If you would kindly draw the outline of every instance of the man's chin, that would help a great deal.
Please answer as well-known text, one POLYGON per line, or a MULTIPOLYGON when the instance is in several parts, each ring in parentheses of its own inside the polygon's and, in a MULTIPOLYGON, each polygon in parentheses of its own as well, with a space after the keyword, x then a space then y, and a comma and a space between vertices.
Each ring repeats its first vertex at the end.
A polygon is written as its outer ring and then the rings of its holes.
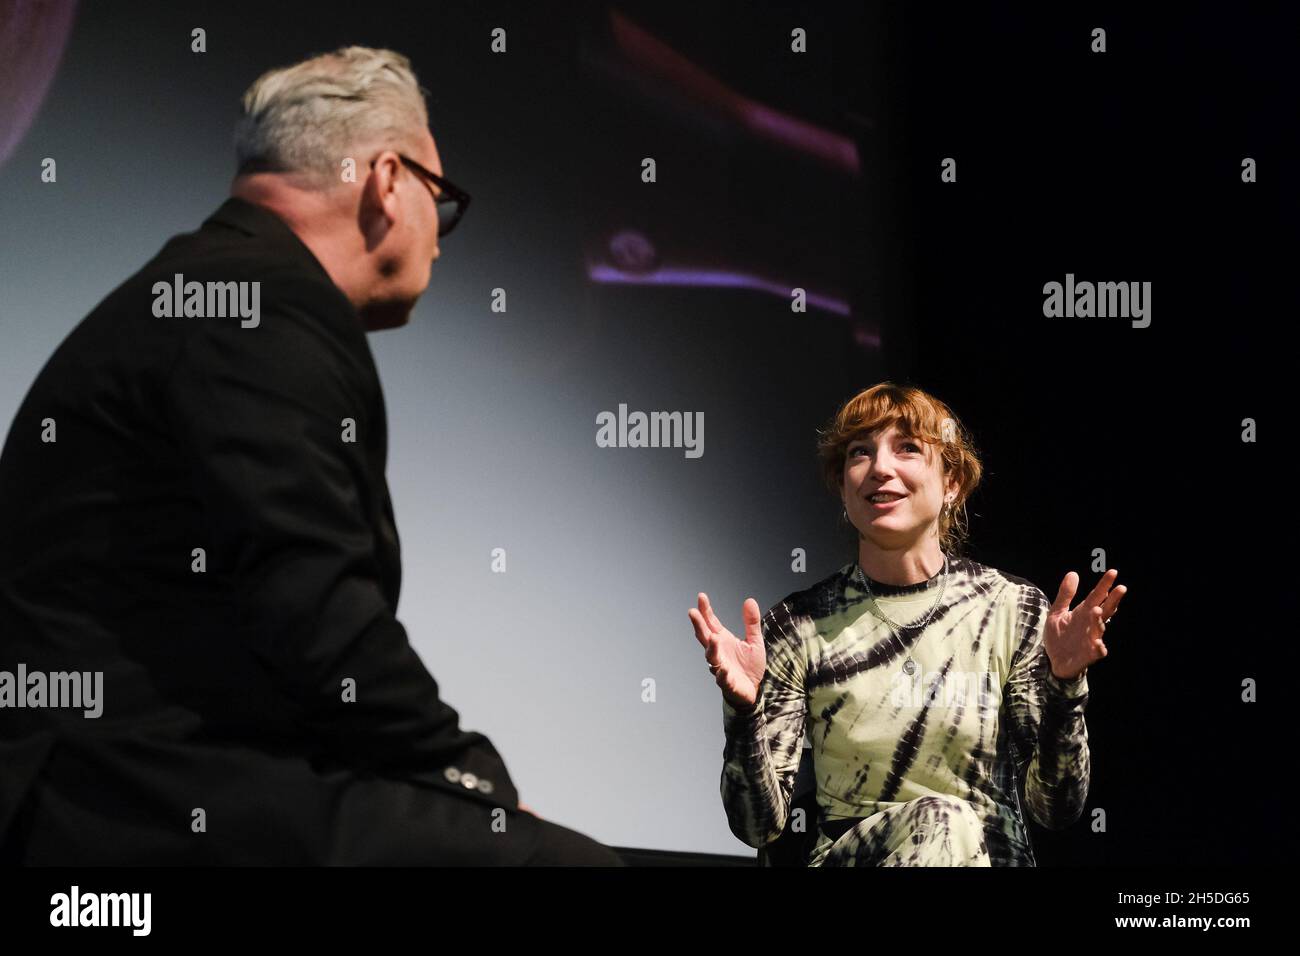
POLYGON ((376 331, 404 326, 408 323, 415 304, 413 300, 373 302, 361 309, 359 313, 363 326, 368 331, 376 331))

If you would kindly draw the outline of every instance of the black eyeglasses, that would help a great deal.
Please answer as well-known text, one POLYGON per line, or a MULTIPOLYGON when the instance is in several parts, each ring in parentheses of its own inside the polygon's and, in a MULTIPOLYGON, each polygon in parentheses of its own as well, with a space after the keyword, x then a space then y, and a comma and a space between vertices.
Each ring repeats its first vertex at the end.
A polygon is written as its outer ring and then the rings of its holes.
MULTIPOLYGON (((470 201, 470 195, 445 178, 434 173, 406 155, 398 154, 403 164, 429 183, 437 187, 441 191, 435 192, 431 187, 430 191, 436 203, 439 223, 439 237, 449 234, 462 217, 470 201)), ((376 160, 372 160, 370 165, 372 169, 376 160)))

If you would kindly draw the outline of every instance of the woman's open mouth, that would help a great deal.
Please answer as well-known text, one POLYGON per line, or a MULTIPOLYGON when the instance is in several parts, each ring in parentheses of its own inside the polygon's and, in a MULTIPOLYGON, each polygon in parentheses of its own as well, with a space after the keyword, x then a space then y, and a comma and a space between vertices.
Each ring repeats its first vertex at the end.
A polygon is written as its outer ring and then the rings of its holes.
POLYGON ((889 496, 887 495, 882 498, 878 498, 874 496, 867 501, 872 510, 887 510, 891 508, 907 496, 889 496))

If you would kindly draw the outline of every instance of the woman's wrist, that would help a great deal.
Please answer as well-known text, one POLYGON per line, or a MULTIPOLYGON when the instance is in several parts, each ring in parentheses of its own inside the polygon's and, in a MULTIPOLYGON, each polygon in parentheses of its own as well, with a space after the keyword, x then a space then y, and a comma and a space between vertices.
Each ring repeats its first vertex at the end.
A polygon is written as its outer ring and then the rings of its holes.
POLYGON ((1060 677, 1050 667, 1048 681, 1057 692, 1069 697, 1079 696, 1083 693, 1084 679, 1087 672, 1086 667, 1073 677, 1060 677))

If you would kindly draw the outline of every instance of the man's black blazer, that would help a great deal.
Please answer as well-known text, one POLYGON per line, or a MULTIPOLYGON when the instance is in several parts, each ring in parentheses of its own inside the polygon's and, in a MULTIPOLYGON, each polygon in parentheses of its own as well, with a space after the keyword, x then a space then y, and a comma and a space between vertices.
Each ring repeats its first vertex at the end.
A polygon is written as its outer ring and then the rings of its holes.
POLYGON ((0 461, 0 671, 103 673, 101 717, 67 709, 0 706, 0 842, 30 862, 380 862, 422 825, 458 844, 448 861, 472 856, 480 821, 517 813, 518 795, 495 747, 480 733, 463 731, 395 616, 401 576, 399 546, 386 479, 386 412, 377 373, 358 314, 306 246, 270 210, 232 197, 195 232, 176 237, 75 327, 43 368, 11 425, 0 461), (179 282, 259 282, 259 318, 158 316, 161 285, 179 282))

